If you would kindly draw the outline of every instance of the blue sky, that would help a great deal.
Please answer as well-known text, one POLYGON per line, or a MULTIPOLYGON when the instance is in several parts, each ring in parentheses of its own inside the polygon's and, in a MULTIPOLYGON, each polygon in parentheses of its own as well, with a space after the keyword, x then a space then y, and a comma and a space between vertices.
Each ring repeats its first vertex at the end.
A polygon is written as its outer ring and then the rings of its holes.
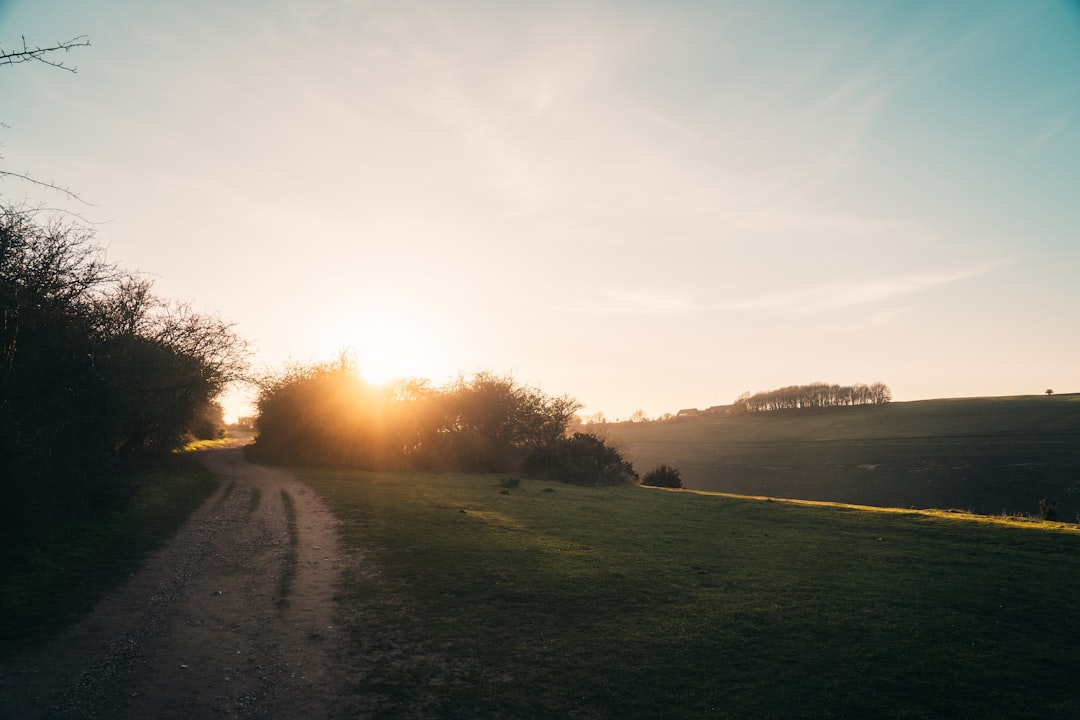
POLYGON ((439 380, 481 368, 504 372, 616 418, 726 403, 742 392, 813 381, 887 383, 897 399, 1079 391, 1080 381, 1080 7, 1068 2, 427 2, 311 1, 144 3, 131 0, 0 2, 0 42, 5 49, 88 34, 93 46, 69 54, 76 75, 37 65, 0 69, 2 168, 68 185, 91 206, 7 178, 0 186, 3 197, 74 209, 94 224, 113 261, 151 274, 160 293, 233 320, 267 367, 327 358, 350 347, 373 378, 415 374, 439 380))

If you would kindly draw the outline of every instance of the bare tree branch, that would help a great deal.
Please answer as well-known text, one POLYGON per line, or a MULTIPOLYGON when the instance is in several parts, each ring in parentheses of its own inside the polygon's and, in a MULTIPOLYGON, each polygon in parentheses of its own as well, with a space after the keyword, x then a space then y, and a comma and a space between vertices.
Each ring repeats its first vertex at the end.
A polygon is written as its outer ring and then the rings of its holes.
POLYGON ((18 173, 2 170, 0 170, 0 180, 6 177, 13 177, 30 183, 42 187, 61 193, 74 200, 87 204, 86 201, 70 190, 62 186, 50 182, 38 180, 27 174, 18 173))
MULTIPOLYGON (((35 61, 73 73, 78 72, 76 67, 68 66, 62 61, 52 59, 51 55, 62 51, 66 53, 75 48, 91 46, 87 35, 80 35, 65 41, 58 41, 53 45, 46 47, 28 45, 25 36, 21 36, 22 50, 0 50, 0 67, 35 61)), ((86 203, 78 195, 66 188, 51 182, 39 180, 27 174, 0 169, 0 180, 9 177, 19 179, 63 194, 72 199, 86 203)), ((0 127, 9 128, 5 123, 0 122, 0 127)), ((0 155, 1 161, 4 155, 0 155)))
POLYGON ((90 45, 88 36, 81 35, 65 41, 59 41, 50 47, 29 46, 26 41, 25 36, 21 36, 22 50, 0 50, 0 66, 17 64, 34 61, 42 62, 47 65, 74 73, 78 72, 76 67, 68 66, 62 61, 53 60, 50 55, 61 51, 66 52, 78 47, 86 47, 90 45))

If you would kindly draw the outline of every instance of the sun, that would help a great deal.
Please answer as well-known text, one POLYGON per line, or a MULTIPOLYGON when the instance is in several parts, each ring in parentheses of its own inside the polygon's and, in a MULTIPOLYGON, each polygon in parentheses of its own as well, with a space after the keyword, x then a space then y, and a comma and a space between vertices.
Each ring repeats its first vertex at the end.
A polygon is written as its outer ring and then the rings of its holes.
POLYGON ((423 378, 438 382, 450 374, 449 359, 444 336, 434 325, 417 314, 395 308, 382 308, 376 311, 367 312, 342 324, 348 349, 355 354, 358 370, 365 380, 375 385, 383 385, 394 380, 406 378, 423 378))

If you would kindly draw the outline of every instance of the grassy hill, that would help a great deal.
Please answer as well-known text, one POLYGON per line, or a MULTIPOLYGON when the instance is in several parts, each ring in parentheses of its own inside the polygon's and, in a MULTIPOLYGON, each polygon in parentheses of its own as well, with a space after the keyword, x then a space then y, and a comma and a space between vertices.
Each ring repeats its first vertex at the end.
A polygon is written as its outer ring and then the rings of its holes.
POLYGON ((1073 526, 808 505, 632 487, 584 488, 523 480, 518 487, 503 488, 498 476, 371 473, 304 469, 297 472, 326 499, 342 523, 342 540, 361 560, 344 578, 340 597, 352 647, 346 661, 357 680, 356 715, 384 720, 412 718, 613 718, 651 720, 670 718, 1031 718, 1080 716, 1080 604, 1080 532, 1073 526))
POLYGON ((880 506, 958 508, 980 513, 1037 513, 1042 497, 1058 502, 1061 519, 1075 520, 1080 508, 1080 395, 929 400, 858 407, 720 417, 707 415, 665 422, 608 424, 602 432, 622 447, 640 472, 662 462, 679 467, 688 488, 743 494, 821 500, 880 506))

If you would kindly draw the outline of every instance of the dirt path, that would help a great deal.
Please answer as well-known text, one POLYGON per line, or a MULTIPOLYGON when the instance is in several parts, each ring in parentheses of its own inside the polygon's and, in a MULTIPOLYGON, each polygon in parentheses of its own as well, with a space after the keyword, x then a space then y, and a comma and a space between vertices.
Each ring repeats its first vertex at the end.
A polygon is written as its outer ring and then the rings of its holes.
POLYGON ((0 718, 287 718, 291 717, 330 718, 343 716, 348 680, 339 660, 341 641, 333 601, 337 580, 346 560, 337 544, 334 518, 311 491, 284 471, 245 463, 239 448, 204 452, 202 461, 223 480, 220 489, 189 521, 168 546, 150 557, 128 583, 102 601, 87 619, 0 675, 0 718), (295 534, 290 537, 288 504, 295 508, 295 534))

